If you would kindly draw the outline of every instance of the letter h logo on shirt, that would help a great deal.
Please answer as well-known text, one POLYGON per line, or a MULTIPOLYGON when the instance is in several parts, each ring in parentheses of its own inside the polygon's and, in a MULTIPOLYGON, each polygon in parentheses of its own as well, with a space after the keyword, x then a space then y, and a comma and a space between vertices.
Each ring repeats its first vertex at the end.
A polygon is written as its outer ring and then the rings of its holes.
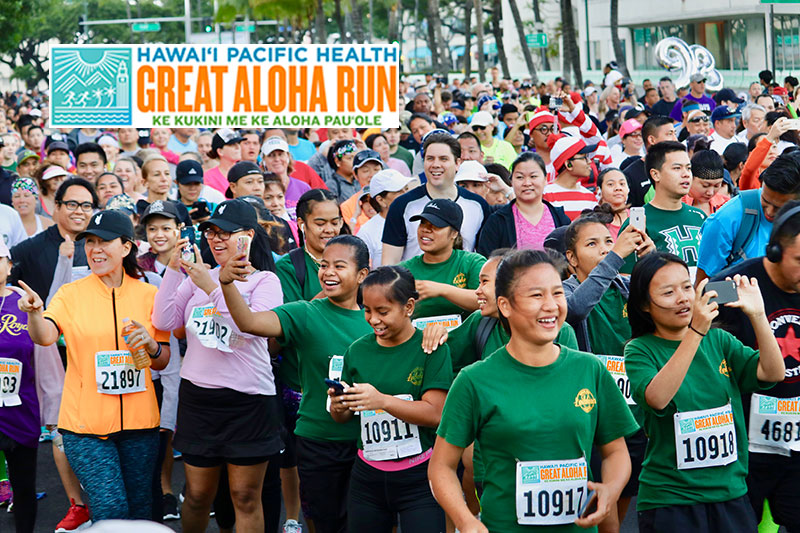
POLYGON ((697 263, 698 257, 698 248, 700 241, 700 228, 695 226, 675 226, 659 232, 664 236, 668 252, 678 256, 691 265, 697 263))

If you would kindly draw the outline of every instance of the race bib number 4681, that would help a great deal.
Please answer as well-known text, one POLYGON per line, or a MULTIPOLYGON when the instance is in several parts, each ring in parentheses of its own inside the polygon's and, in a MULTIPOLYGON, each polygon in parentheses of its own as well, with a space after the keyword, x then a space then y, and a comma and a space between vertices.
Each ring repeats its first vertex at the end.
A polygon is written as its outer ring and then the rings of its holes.
POLYGON ((573 523, 578 516, 578 512, 587 496, 587 466, 585 457, 573 460, 545 461, 521 461, 516 464, 516 505, 517 523, 521 525, 553 525, 573 523))
POLYGON ((749 451, 759 453, 769 453, 788 456, 794 451, 800 451, 800 397, 781 398, 752 394, 751 405, 749 432, 749 451))

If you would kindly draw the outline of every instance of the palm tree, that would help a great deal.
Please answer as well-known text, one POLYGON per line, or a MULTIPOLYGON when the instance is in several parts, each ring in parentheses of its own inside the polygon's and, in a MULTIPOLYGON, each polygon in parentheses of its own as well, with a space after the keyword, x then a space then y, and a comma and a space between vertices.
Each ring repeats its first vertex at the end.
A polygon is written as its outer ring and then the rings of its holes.
POLYGON ((433 27, 434 47, 430 50, 438 56, 438 72, 444 76, 449 72, 451 66, 449 45, 445 41, 443 37, 441 20, 440 15, 440 4, 439 0, 428 0, 429 11, 436 14, 427 22, 433 27))
POLYGON ((509 0, 509 4, 516 27, 519 40, 521 44, 524 57, 528 71, 532 79, 533 83, 538 83, 538 79, 530 50, 527 44, 525 36, 525 30, 520 15, 516 0, 509 0))
POLYGON ((469 78, 472 70, 471 59, 471 43, 472 31, 471 27, 472 9, 472 2, 468 0, 464 5, 464 9, 465 13, 464 17, 465 27, 465 50, 463 58, 464 60, 464 74, 466 78, 469 78))
POLYGON ((363 17, 357 0, 350 0, 351 10, 350 16, 352 24, 354 42, 361 43, 365 42, 363 23, 362 19, 363 17))
POLYGON ((610 0, 610 22, 613 48, 615 57, 620 71, 624 76, 628 77, 629 73, 626 65, 624 51, 619 36, 619 29, 618 20, 619 16, 618 5, 618 0, 610 0))
POLYGON ((349 43, 350 41, 347 37, 343 14, 342 15, 341 0, 334 0, 334 18, 337 24, 340 34, 340 38, 339 36, 340 43, 349 43))
POLYGON ((501 0, 492 0, 492 11, 491 22, 492 32, 495 39, 496 47, 504 78, 510 79, 511 76, 503 41, 502 20, 502 9, 501 0))
POLYGON ((315 0, 315 24, 316 42, 319 44, 323 44, 327 43, 326 20, 324 9, 324 0, 315 0))
POLYGON ((570 79, 569 73, 571 69, 574 74, 574 84, 580 87, 583 83, 580 62, 580 54, 576 38, 576 30, 574 22, 571 0, 561 0, 562 30, 562 37, 564 44, 564 66, 563 73, 565 78, 570 79))
POLYGON ((474 0, 474 8, 476 16, 477 37, 478 59, 479 81, 482 82, 485 80, 486 71, 485 64, 484 43, 483 24, 483 11, 482 0, 474 0))

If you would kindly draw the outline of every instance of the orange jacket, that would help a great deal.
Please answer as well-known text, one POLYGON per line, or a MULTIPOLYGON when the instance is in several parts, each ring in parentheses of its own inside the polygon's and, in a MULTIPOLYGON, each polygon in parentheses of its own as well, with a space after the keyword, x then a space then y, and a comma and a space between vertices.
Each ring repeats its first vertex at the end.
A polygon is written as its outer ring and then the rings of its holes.
POLYGON ((129 318, 143 324, 155 340, 161 343, 169 343, 169 333, 156 330, 150 321, 157 287, 125 275, 121 286, 113 289, 106 286, 98 276, 91 274, 85 278, 62 286, 54 296, 43 315, 54 322, 63 335, 67 346, 67 366, 58 424, 59 428, 76 433, 103 437, 123 431, 158 428, 160 419, 149 367, 142 374, 146 387, 145 391, 118 395, 98 393, 95 372, 95 353, 103 351, 127 349, 121 334, 124 319, 129 318))
POLYGON ((746 161, 738 184, 740 190, 756 189, 760 187, 759 174, 759 169, 773 144, 764 135, 758 142, 746 161))

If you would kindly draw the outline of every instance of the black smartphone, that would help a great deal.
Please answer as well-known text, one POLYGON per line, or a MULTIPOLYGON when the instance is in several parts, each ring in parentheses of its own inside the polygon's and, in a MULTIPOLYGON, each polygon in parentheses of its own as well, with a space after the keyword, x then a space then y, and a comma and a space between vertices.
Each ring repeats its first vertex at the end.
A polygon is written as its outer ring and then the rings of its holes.
POLYGON ((344 393, 344 385, 338 380, 332 380, 328 378, 325 378, 325 382, 327 386, 335 390, 335 395, 339 395, 344 393))
POLYGON ((704 288, 703 294, 709 291, 715 291, 718 295, 710 299, 708 303, 715 302, 719 305, 738 301, 739 297, 737 288, 735 282, 731 280, 725 280, 723 281, 709 282, 704 288))
POLYGON ((597 511, 597 495, 595 490, 591 490, 588 494, 586 499, 581 507, 578 512, 578 516, 581 518, 584 518, 597 511))
POLYGON ((210 211, 206 202, 202 201, 198 201, 191 206, 194 210, 191 214, 191 219, 200 219, 205 218, 210 216, 210 211))

